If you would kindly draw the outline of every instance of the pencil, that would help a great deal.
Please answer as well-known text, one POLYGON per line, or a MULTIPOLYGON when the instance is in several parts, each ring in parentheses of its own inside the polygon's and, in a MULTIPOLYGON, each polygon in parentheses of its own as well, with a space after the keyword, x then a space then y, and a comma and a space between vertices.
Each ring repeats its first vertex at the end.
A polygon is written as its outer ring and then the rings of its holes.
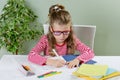
POLYGON ((63 72, 51 71, 46 73, 45 73, 36 77, 40 78, 47 77, 48 77, 58 74, 62 73, 63 72))
POLYGON ((44 76, 45 77, 49 77, 55 75, 62 73, 63 72, 59 72, 55 71, 56 72, 51 72, 51 73, 44 76))
POLYGON ((37 76, 39 78, 44 77, 44 75, 50 74, 50 73, 55 71, 50 71, 48 72, 47 72, 41 75, 37 76))
POLYGON ((55 49, 52 49, 52 50, 58 58, 58 56, 59 56, 55 49))
POLYGON ((55 54, 55 55, 66 62, 66 60, 62 57, 59 56, 55 49, 52 49, 52 50, 55 54))

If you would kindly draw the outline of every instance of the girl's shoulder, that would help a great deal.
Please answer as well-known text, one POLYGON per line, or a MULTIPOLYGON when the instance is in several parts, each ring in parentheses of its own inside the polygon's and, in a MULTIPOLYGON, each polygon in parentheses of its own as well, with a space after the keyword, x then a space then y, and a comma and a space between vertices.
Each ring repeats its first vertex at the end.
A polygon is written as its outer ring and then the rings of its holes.
POLYGON ((41 38, 47 38, 47 35, 42 35, 41 38))
POLYGON ((43 35, 40 37, 40 41, 48 41, 47 35, 43 35))
POLYGON ((75 43, 81 43, 81 40, 75 35, 73 35, 73 40, 74 38, 75 43))

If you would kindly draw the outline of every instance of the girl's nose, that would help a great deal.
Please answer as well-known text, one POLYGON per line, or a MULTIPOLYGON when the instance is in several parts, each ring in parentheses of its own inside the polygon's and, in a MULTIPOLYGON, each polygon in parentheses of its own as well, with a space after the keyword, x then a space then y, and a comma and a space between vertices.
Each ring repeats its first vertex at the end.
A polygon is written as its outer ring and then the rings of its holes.
POLYGON ((60 36, 60 37, 64 37, 65 36, 62 32, 60 36))

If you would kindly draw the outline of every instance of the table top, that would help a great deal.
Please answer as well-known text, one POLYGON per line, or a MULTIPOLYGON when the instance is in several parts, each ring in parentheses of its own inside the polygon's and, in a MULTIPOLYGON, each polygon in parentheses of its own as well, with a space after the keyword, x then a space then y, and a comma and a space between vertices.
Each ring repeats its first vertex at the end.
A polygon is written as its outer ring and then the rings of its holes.
MULTIPOLYGON (((39 80, 39 77, 38 79, 37 76, 46 72, 48 72, 52 70, 53 71, 62 71, 62 73, 51 77, 44 78, 40 78, 42 80, 85 80, 81 78, 81 79, 72 75, 72 71, 73 73, 76 69, 77 68, 69 69, 65 66, 60 68, 56 68, 51 66, 43 66, 37 65, 32 63, 27 60, 27 55, 5 55, 1 58, 0 63, 0 79, 5 80, 39 80), (19 71, 19 66, 21 65, 24 64, 30 66, 30 67, 35 73, 35 75, 33 76, 26 76, 19 71)), ((111 68, 113 68, 119 71, 120 71, 120 56, 96 56, 93 59, 93 60, 98 62, 95 64, 103 64, 107 65, 106 64, 111 68)), ((116 77, 118 78, 108 79, 111 80, 120 80, 120 77, 116 77)))

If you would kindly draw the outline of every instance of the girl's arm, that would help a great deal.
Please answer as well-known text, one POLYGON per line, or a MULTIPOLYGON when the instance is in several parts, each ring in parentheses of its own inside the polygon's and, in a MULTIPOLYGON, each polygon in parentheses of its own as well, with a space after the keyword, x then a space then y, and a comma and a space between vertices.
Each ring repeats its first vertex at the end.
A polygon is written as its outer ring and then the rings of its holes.
POLYGON ((39 54, 44 51, 47 44, 47 38, 44 34, 44 37, 43 35, 37 44, 36 44, 34 48, 32 48, 32 49, 28 55, 28 60, 36 64, 43 65, 45 64, 47 59, 39 54))
POLYGON ((94 57, 94 53, 93 50, 92 50, 78 39, 79 38, 75 38, 76 47, 79 52, 82 53, 76 58, 78 59, 84 63, 90 60, 94 57))

